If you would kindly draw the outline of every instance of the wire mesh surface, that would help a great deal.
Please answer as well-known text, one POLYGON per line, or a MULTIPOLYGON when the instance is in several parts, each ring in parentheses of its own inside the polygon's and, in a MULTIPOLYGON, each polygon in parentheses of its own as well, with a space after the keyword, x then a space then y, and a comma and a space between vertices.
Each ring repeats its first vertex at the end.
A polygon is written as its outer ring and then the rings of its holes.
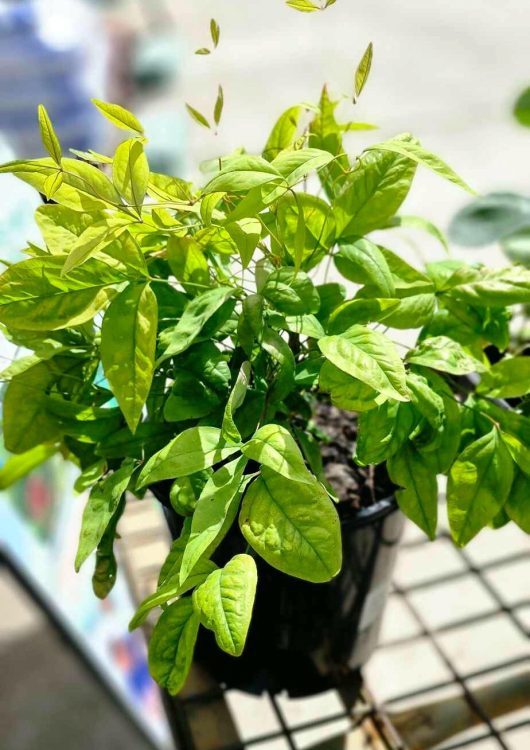
MULTIPOLYGON (((302 750, 306 748, 404 750, 411 747, 407 724, 399 723, 404 713, 419 711, 424 704, 454 698, 465 704, 470 716, 469 729, 436 745, 424 745, 442 750, 469 748, 476 750, 527 750, 530 746, 530 707, 495 719, 479 700, 481 687, 527 668, 530 662, 528 647, 530 557, 527 537, 512 526, 496 531, 493 539, 487 531, 465 550, 456 549, 445 531, 433 543, 426 541, 412 526, 408 528, 400 554, 382 638, 382 643, 365 671, 367 684, 353 707, 346 690, 331 691, 309 698, 292 700, 284 696, 251 696, 232 690, 226 691, 203 675, 193 676, 185 694, 168 702, 168 711, 178 743, 185 750, 235 750, 246 747, 262 750, 302 750)), ((163 521, 150 525, 141 521, 138 530, 123 534, 128 562, 134 554, 141 561, 131 572, 140 597, 152 592, 158 564, 145 550, 163 539, 167 546, 163 521)))

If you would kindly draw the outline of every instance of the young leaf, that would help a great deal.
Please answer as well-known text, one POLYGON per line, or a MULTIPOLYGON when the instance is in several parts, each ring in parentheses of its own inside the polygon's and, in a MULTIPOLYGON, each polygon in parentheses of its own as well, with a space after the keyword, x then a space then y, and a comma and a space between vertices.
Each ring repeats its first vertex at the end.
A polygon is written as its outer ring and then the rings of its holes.
POLYGON ((126 490, 135 467, 133 461, 127 461, 119 469, 108 476, 93 487, 84 510, 78 548, 75 561, 75 568, 77 572, 91 553, 99 544, 112 518, 117 511, 123 494, 126 490))
POLYGON ((358 437, 356 446, 355 461, 362 466, 379 464, 394 455, 408 439, 414 426, 414 414, 411 404, 389 401, 373 409, 360 413, 358 419, 358 437))
POLYGON ((204 382, 196 374, 184 370, 176 371, 170 393, 165 402, 163 411, 164 419, 168 422, 179 422, 191 419, 199 419, 211 413, 220 403, 220 397, 204 382))
POLYGON ((114 239, 113 233, 107 222, 103 221, 94 223, 90 226, 80 235, 72 246, 61 271, 61 275, 66 275, 71 273, 71 271, 81 265, 93 255, 108 246, 114 239))
POLYGON ((61 147, 51 121, 44 105, 40 104, 38 107, 38 115, 41 137, 44 147, 51 157, 59 167, 61 167, 62 153, 61 147))
POLYGON ((205 47, 204 47, 196 50, 194 54, 199 55, 207 55, 211 54, 211 50, 205 47))
POLYGON ((154 369, 154 361, 158 315, 156 298, 149 284, 142 285, 132 284, 127 287, 113 300, 104 317, 101 334, 101 360, 105 375, 124 415, 130 429, 134 433, 139 422, 151 385, 154 369))
POLYGON ((206 426, 198 426, 185 430, 149 459, 143 468, 138 480, 137 487, 140 488, 152 483, 166 479, 172 479, 189 475, 213 465, 227 458, 239 450, 238 446, 224 444, 221 439, 221 432, 218 428, 206 426))
POLYGON ((290 147, 295 139, 298 129, 298 125, 302 112, 302 106, 294 106, 284 111, 275 124, 268 139, 262 154, 263 158, 271 162, 281 151, 290 147))
POLYGON ((399 136, 390 140, 368 147, 367 151, 387 151, 404 156, 416 162, 427 167, 444 178, 462 188, 468 192, 473 194, 476 192, 466 183, 442 160, 434 154, 428 151, 416 142, 410 140, 406 140, 399 136))
POLYGON ((285 179, 288 187, 292 187, 309 175, 313 171, 317 170, 327 165, 333 158, 331 154, 326 151, 314 148, 305 148, 303 149, 283 151, 277 155, 271 163, 285 179))
POLYGON ((368 299, 358 298, 338 305, 329 316, 328 327, 328 332, 331 334, 341 333, 356 324, 366 324, 372 322, 384 321, 389 315, 399 307, 402 300, 397 299, 373 298, 368 299))
POLYGON ((408 362, 456 375, 461 375, 474 372, 483 372, 487 370, 487 366, 473 356, 459 343, 445 336, 438 336, 425 339, 407 355, 408 362))
POLYGON ((370 42, 361 59, 355 73, 354 85, 355 91, 355 99, 359 98, 360 95, 368 79, 371 68, 373 56, 373 44, 370 42))
POLYGON ((282 181, 282 176, 274 166, 261 157, 246 155, 229 158, 225 160, 219 173, 211 179, 203 189, 204 194, 216 192, 246 192, 256 187, 272 182, 278 182, 282 181))
POLYGON ((219 25, 216 20, 212 18, 210 21, 210 32, 214 48, 218 46, 220 38, 220 29, 219 25))
POLYGON ((190 597, 185 597, 172 604, 163 612, 154 629, 149 643, 148 658, 149 670, 154 679, 172 695, 176 695, 182 688, 187 678, 191 665, 200 622, 190 597))
POLYGON ((131 113, 120 105, 109 103, 96 99, 91 100, 96 107, 112 124, 121 129, 132 131, 139 135, 143 135, 144 131, 143 127, 136 117, 131 113))
POLYGON ((490 370, 484 373, 481 377, 481 382, 477 388, 477 392, 496 398, 510 398, 523 396, 530 392, 530 358, 522 356, 518 357, 505 358, 492 366, 490 370))
POLYGON ((239 519, 241 530, 246 540, 269 564, 287 574, 316 583, 327 581, 334 577, 340 569, 342 560, 342 549, 339 519, 332 502, 323 488, 316 480, 312 485, 290 481, 267 467, 262 467, 260 477, 251 484, 244 498, 239 519))
POLYGON ((468 445, 458 457, 450 470, 447 488, 447 501, 449 521, 453 538, 456 544, 464 546, 499 513, 508 498, 514 475, 513 461, 507 448, 501 438, 498 430, 495 426, 490 432, 468 445))
POLYGON ((96 559, 94 572, 92 578, 92 584, 93 590, 96 596, 101 599, 105 599, 113 588, 116 581, 117 571, 117 562, 114 553, 114 543, 117 532, 117 526, 125 507, 125 497, 122 495, 118 508, 112 517, 96 549, 96 559))
POLYGON ((218 95, 215 103, 214 112, 214 123, 218 126, 220 122, 223 109, 224 105, 224 94, 223 89, 221 85, 219 85, 218 90, 218 95))
POLYGON ((243 481, 243 474, 248 460, 244 457, 239 457, 214 472, 207 482, 199 498, 192 518, 191 533, 184 550, 180 567, 179 578, 181 585, 185 582, 193 572, 199 560, 212 554, 215 549, 220 543, 231 526, 237 513, 242 492, 246 485, 243 481))
POLYGON ((396 492, 396 498, 402 511, 428 535, 431 540, 435 537, 437 522, 437 513, 438 495, 436 475, 428 465, 423 461, 422 456, 415 448, 412 443, 408 442, 388 460, 388 471, 393 482, 403 488, 396 492))
POLYGON ((314 12, 320 10, 320 7, 310 0, 286 0, 286 4, 292 8, 301 12, 314 12))
POLYGON ((262 225, 258 218, 245 218, 238 221, 228 223, 225 228, 236 245, 238 250, 243 268, 247 268, 252 260, 255 250, 260 240, 262 232, 262 225))
POLYGON ((114 186, 129 205, 133 207, 140 213, 147 189, 149 178, 149 168, 143 145, 140 139, 132 138, 121 143, 116 150, 113 162, 112 174, 114 186))
POLYGON ((387 397, 401 401, 408 401, 409 397, 406 385, 404 365, 395 348, 394 344, 382 334, 364 327, 356 325, 340 335, 325 337, 319 340, 318 345, 321 351, 327 359, 344 372, 363 382, 387 397))
POLYGON ((203 115, 196 109, 187 103, 185 103, 186 108, 191 118, 196 122, 209 130, 211 128, 210 124, 204 115, 203 115))
POLYGON ((210 277, 208 263, 202 249, 200 244, 193 238, 189 237, 178 237, 172 236, 168 238, 166 254, 171 269, 177 280, 182 282, 184 289, 189 290, 192 294, 196 292, 197 288, 206 287, 210 286, 210 277))
POLYGON ((235 412, 243 403, 249 387, 251 371, 251 366, 249 362, 244 362, 241 366, 234 386, 230 394, 225 408, 222 425, 222 437, 228 442, 232 442, 238 445, 241 441, 241 435, 234 421, 233 416, 235 412))
POLYGON ((530 302, 530 269, 516 266, 500 269, 471 269, 467 268, 454 274, 452 278, 452 284, 447 294, 462 302, 481 307, 499 307, 516 304, 526 304, 530 302))
POLYGON ((44 194, 48 200, 52 200, 52 199, 61 187, 63 183, 63 175, 61 172, 57 172, 57 173, 49 175, 45 180, 43 184, 43 190, 44 194))
POLYGON ((249 442, 242 446, 241 450, 245 456, 271 469, 290 480, 307 484, 314 485, 314 478, 305 465, 300 449, 292 436, 287 429, 277 424, 266 424, 257 431, 249 442))
POLYGON ((199 611, 201 623, 214 632, 218 646, 224 651, 232 656, 239 656, 243 651, 251 619, 255 596, 257 580, 257 572, 255 560, 249 554, 239 554, 234 557, 222 568, 211 573, 205 582, 194 591, 193 598, 194 607, 199 611))
POLYGON ((276 366, 276 370, 270 388, 268 396, 271 403, 283 400, 291 390, 294 384, 295 360, 292 352, 289 346, 279 334, 269 328, 264 328, 261 337, 260 343, 262 347, 273 360, 276 366))

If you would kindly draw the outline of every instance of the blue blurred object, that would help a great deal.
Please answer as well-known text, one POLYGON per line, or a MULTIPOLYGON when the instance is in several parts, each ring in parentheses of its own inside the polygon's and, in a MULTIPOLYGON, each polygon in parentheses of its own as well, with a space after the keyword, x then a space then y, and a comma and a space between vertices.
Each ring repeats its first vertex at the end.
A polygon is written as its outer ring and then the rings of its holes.
POLYGON ((94 109, 90 104, 83 78, 86 61, 83 51, 79 46, 64 48, 55 48, 43 38, 40 32, 40 18, 31 0, 20 0, 16 2, 0 2, 0 130, 17 155, 29 158, 42 155, 37 118, 37 107, 40 102, 46 105, 66 152, 69 147, 84 150, 94 145, 99 127, 94 109))

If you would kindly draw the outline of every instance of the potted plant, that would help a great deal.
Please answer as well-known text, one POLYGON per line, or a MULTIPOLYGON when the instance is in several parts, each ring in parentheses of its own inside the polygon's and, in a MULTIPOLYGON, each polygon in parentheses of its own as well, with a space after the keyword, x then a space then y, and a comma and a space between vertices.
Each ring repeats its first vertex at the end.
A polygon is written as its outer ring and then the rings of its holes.
POLYGON ((6 447, 13 455, 2 470, 2 484, 16 480, 56 452, 81 468, 75 490, 89 490, 76 559, 77 569, 95 552, 94 591, 103 598, 113 586, 117 568, 113 547, 127 492, 140 499, 149 490, 163 503, 175 541, 161 570, 157 591, 141 604, 130 626, 137 627, 156 607, 162 610, 149 642, 149 661, 153 677, 174 695, 184 685, 200 630, 198 653, 222 680, 252 689, 277 689, 297 669, 293 693, 319 689, 365 660, 373 647, 404 513, 433 539, 438 522, 437 475, 447 475, 447 507, 454 543, 464 546, 484 527, 514 521, 529 532, 530 422, 527 403, 508 413, 497 399, 530 392, 527 361, 514 355, 491 367, 483 349, 491 344, 508 351, 510 307, 530 302, 530 270, 518 266, 494 270, 449 259, 416 270, 391 250, 368 239, 372 231, 404 223, 397 215, 421 164, 464 188, 468 186, 443 162, 407 133, 364 149, 352 159, 343 151, 342 134, 364 127, 336 120, 336 104, 325 87, 317 107, 292 106, 278 119, 260 156, 241 152, 219 159, 213 174, 200 189, 178 178, 151 173, 144 153, 145 135, 138 119, 118 105, 94 102, 103 115, 128 134, 112 158, 92 152, 65 157, 44 108, 39 113, 46 158, 12 162, 0 168, 17 176, 54 201, 36 210, 43 241, 26 247, 27 259, 8 267, 0 277, 0 321, 6 338, 30 352, 4 370, 3 429, 6 447), (411 330, 411 347, 396 345, 394 330, 411 330), (464 379, 470 372, 481 375, 477 387, 464 379), (330 265, 344 282, 326 280, 330 265), (214 636, 221 658, 211 653, 214 636))

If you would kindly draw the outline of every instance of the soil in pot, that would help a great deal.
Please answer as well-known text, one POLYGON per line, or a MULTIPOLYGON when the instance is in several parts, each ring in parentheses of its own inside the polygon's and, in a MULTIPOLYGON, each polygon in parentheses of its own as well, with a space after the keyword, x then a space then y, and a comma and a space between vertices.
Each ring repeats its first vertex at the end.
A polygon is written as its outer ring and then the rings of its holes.
MULTIPOLYGON (((336 578, 326 584, 312 584, 280 574, 257 556, 258 586, 253 619, 243 655, 238 658, 229 657, 218 649, 212 633, 202 628, 196 650, 196 658, 220 683, 252 693, 287 691, 293 697, 313 694, 338 685, 366 662, 376 645, 404 520, 393 498, 393 487, 384 467, 359 468, 352 460, 356 437, 355 418, 324 402, 318 408, 314 420, 325 436, 322 452, 325 474, 340 500, 337 507, 341 520, 343 543, 343 568, 336 578)), ((246 544, 237 527, 227 535, 214 557, 221 566, 233 555, 246 550, 246 544)))

